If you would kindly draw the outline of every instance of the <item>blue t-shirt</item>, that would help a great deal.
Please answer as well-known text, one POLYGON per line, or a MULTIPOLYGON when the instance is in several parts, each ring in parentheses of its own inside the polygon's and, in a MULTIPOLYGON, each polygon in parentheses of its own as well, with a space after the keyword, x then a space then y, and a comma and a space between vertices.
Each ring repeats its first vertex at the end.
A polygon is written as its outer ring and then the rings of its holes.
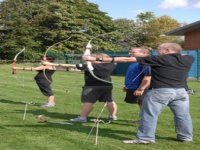
POLYGON ((127 70, 125 78, 125 87, 128 89, 136 90, 139 86, 140 85, 142 80, 144 76, 151 76, 151 71, 150 66, 142 65, 138 63, 134 63, 130 64, 130 65, 127 70))

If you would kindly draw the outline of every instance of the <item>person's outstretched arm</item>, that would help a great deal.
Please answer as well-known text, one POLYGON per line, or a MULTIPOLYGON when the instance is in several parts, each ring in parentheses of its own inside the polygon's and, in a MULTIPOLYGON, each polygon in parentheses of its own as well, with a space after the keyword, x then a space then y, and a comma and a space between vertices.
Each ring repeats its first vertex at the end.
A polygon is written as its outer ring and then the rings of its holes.
POLYGON ((51 67, 53 66, 46 66, 40 65, 42 66, 34 67, 13 67, 13 69, 18 70, 31 71, 37 71, 46 69, 53 70, 55 69, 51 67))
POLYGON ((54 63, 48 62, 44 62, 41 64, 45 65, 59 67, 68 68, 72 67, 70 68, 76 68, 76 65, 74 64, 66 64, 54 63))
POLYGON ((137 61, 136 57, 107 57, 97 58, 93 56, 84 56, 82 57, 83 61, 92 61, 90 62, 100 61, 106 63, 123 62, 121 63, 125 62, 123 63, 128 62, 137 62, 137 61))

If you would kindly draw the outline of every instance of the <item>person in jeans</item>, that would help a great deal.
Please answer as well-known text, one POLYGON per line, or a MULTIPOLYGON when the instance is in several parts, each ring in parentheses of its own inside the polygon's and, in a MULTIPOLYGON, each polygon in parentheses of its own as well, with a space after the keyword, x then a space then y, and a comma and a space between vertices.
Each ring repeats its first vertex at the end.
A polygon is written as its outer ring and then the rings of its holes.
MULTIPOLYGON (((158 116, 162 111, 164 107, 169 106, 174 116, 174 119, 176 135, 177 140, 183 142, 190 142, 193 140, 192 129, 192 122, 191 117, 189 111, 189 97, 187 92, 185 89, 185 80, 193 62, 194 62, 194 58, 189 55, 181 55, 181 51, 182 49, 180 45, 176 43, 162 43, 158 48, 158 54, 160 54, 156 56, 144 57, 124 57, 106 58, 102 60, 105 62, 138 62, 142 64, 147 64, 151 66, 151 74, 152 76, 150 89, 145 96, 143 100, 142 108, 141 113, 141 118, 137 134, 136 139, 132 140, 124 140, 123 143, 134 144, 144 144, 155 143, 155 135, 157 124, 158 116)), ((89 61, 95 61, 97 58, 89 56, 84 56, 82 60, 89 61)))
POLYGON ((116 117, 117 110, 117 106, 115 102, 113 101, 112 96, 112 92, 113 86, 111 83, 107 83, 111 82, 111 74, 117 65, 113 63, 101 63, 102 60, 99 58, 106 57, 104 58, 109 57, 108 55, 104 54, 96 54, 95 56, 100 59, 93 64, 94 71, 93 69, 93 71, 95 75, 104 80, 109 81, 105 82, 101 81, 93 77, 89 71, 86 64, 80 64, 76 65, 78 69, 83 70, 84 70, 85 84, 83 87, 81 98, 81 101, 83 104, 80 114, 81 115, 76 118, 70 119, 70 121, 74 122, 78 122, 82 123, 87 122, 87 118, 90 113, 92 110, 93 106, 97 101, 107 103, 106 105, 108 109, 109 113, 108 119, 111 121, 116 120, 117 120, 117 115, 116 117))

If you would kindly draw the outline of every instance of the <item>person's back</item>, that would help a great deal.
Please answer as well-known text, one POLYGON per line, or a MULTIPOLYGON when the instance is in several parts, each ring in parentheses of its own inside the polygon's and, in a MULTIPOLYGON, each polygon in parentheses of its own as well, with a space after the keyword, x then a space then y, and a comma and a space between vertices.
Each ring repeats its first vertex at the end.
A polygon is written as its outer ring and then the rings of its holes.
MULTIPOLYGON (((80 116, 70 119, 70 121, 77 122, 87 122, 87 118, 92 110, 94 102, 95 104, 97 101, 101 102, 105 102, 104 107, 107 106, 109 113, 108 119, 111 121, 116 120, 117 120, 117 115, 116 117, 117 110, 117 106, 112 97, 112 92, 113 86, 111 80, 111 74, 114 69, 115 69, 116 65, 117 64, 111 63, 112 64, 104 63, 99 62, 101 61, 96 61, 93 65, 93 72, 91 72, 87 66, 88 65, 77 65, 77 68, 80 69, 84 70, 84 75, 85 83, 83 87, 81 97, 81 101, 83 104, 81 111, 80 116)), ((97 54, 95 55, 99 58, 105 57, 109 57, 108 55, 104 54, 97 54)))
POLYGON ((173 54, 161 55, 153 57, 141 58, 137 58, 137 60, 141 63, 145 64, 146 63, 150 65, 151 67, 152 73, 152 77, 151 88, 178 88, 185 87, 185 80, 191 66, 194 60, 195 59, 191 56, 187 55, 182 55, 179 53, 175 53, 173 54))
MULTIPOLYGON (((93 71, 96 76, 104 80, 111 82, 111 74, 115 68, 116 66, 117 65, 113 63, 107 64, 109 63, 95 63, 97 64, 93 64, 94 69, 93 71)), ((87 70, 85 70, 85 85, 88 86, 112 86, 112 84, 100 81, 92 76, 90 72, 87 70)))
POLYGON ((52 81, 52 76, 55 72, 55 70, 50 70, 46 69, 45 72, 43 71, 44 70, 38 70, 38 72, 36 76, 33 78, 36 80, 38 80, 42 82, 50 82, 48 81, 49 80, 52 81), (48 79, 47 81, 46 78, 47 77, 48 79), (46 77, 45 77, 45 75, 47 76, 46 77), (44 75, 44 73, 46 74, 44 75))

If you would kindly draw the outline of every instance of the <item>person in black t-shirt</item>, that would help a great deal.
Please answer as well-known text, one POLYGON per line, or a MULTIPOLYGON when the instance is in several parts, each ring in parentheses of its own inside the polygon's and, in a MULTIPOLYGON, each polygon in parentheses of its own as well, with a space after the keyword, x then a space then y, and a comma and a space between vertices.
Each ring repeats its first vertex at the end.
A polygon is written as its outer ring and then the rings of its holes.
MULTIPOLYGON (((34 67, 22 67, 24 68, 17 67, 13 67, 13 69, 19 70, 32 71, 36 71, 38 72, 34 79, 35 79, 36 82, 40 90, 43 94, 44 95, 48 97, 48 102, 40 106, 45 107, 54 107, 55 105, 55 97, 52 90, 50 84, 51 86, 52 80, 52 76, 54 73, 56 69, 54 66, 48 65, 40 65, 42 66, 34 67)), ((50 62, 54 62, 54 58, 53 57, 49 57, 43 58, 43 56, 41 62, 45 61, 50 62)))
MULTIPOLYGON (((111 83, 111 74, 114 69, 117 66, 113 63, 109 63, 111 64, 106 63, 102 63, 98 61, 93 64, 94 71, 93 69, 93 71, 95 75, 99 78, 109 82, 104 82, 97 79, 92 76, 86 65, 87 64, 79 64, 78 63, 77 68, 81 70, 84 70, 84 74, 85 84, 82 91, 81 100, 83 104, 80 115, 79 117, 71 119, 70 120, 74 122, 87 122, 87 118, 90 112, 92 111, 93 105, 98 100, 101 102, 107 103, 107 107, 109 112, 109 120, 117 120, 116 114, 117 112, 117 106, 112 97, 112 91, 113 87, 111 83)), ((104 54, 97 54, 96 57, 99 58, 105 57, 109 57, 108 55, 104 54)))
MULTIPOLYGON (((177 140, 183 142, 188 142, 192 141, 192 122, 189 111, 189 97, 187 92, 185 89, 185 81, 188 73, 194 60, 193 56, 187 55, 181 55, 181 51, 182 49, 180 45, 176 43, 165 43, 158 46, 158 51, 159 55, 155 56, 145 57, 124 57, 106 58, 102 60, 105 62, 138 62, 142 64, 151 66, 151 76, 152 74, 150 89, 144 97, 142 105, 140 125, 139 126, 137 134, 137 138, 134 140, 126 140, 122 142, 132 144, 144 144, 155 143, 155 135, 158 117, 161 112, 165 106, 169 106, 174 115, 174 119, 176 135, 177 140)), ((82 60, 89 61, 95 61, 97 58, 89 56, 84 56, 82 60)))

